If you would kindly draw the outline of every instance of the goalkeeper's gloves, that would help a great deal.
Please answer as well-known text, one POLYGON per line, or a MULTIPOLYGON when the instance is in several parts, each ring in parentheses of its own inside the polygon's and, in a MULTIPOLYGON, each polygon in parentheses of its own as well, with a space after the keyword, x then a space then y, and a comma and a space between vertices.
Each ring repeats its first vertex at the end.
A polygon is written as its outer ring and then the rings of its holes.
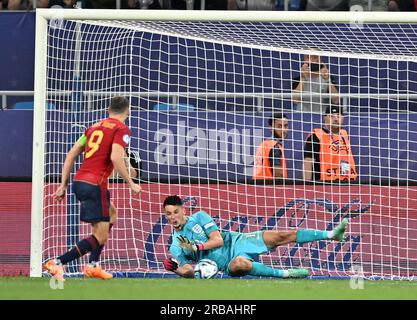
POLYGON ((166 270, 169 271, 175 271, 178 267, 178 262, 171 258, 166 258, 163 262, 163 264, 166 270))
POLYGON ((180 236, 176 238, 178 239, 179 245, 183 250, 190 252, 199 252, 204 250, 204 247, 202 243, 195 244, 188 239, 188 238, 184 236, 180 236))

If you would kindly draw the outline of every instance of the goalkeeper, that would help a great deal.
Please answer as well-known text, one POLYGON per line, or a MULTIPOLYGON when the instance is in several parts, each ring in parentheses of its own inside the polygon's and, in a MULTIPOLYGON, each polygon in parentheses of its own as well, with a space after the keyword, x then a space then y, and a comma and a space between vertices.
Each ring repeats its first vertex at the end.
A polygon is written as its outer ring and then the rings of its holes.
POLYGON ((259 255, 272 251, 278 246, 290 243, 302 243, 320 240, 330 240, 343 241, 346 227, 349 220, 345 219, 333 231, 326 231, 310 229, 300 229, 296 231, 283 231, 269 230, 244 233, 220 231, 211 217, 202 210, 190 216, 186 216, 181 199, 177 196, 168 196, 163 204, 166 217, 168 221, 174 228, 173 241, 170 249, 171 257, 164 260, 164 266, 166 270, 174 272, 181 277, 194 278, 194 269, 192 265, 202 259, 210 259, 217 263, 219 270, 231 276, 242 276, 247 275, 286 278, 302 278, 309 275, 309 271, 305 269, 292 269, 284 270, 272 268, 258 262, 254 261, 259 255))

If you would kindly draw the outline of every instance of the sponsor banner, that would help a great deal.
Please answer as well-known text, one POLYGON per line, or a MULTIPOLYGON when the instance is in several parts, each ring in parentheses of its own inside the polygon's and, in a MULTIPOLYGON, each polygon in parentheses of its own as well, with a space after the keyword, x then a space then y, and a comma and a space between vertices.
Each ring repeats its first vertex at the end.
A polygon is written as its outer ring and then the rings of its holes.
MULTIPOLYGON (((302 245, 293 244, 280 247, 271 253, 261 256, 261 262, 280 268, 285 268, 302 266, 311 269, 315 274, 350 275, 353 267, 359 265, 367 276, 417 276, 417 220, 416 216, 417 200, 417 187, 341 186, 260 186, 234 185, 176 185, 156 184, 142 185, 144 192, 140 198, 131 197, 129 191, 121 184, 111 185, 112 200, 118 209, 118 219, 102 257, 104 267, 114 271, 162 271, 162 260, 168 255, 172 229, 166 222, 161 204, 167 195, 177 194, 186 199, 185 204, 188 214, 201 209, 207 211, 223 231, 250 232, 260 230, 293 230, 304 228, 331 230, 345 217, 350 220, 346 242, 321 241, 302 245)), ((3 274, 11 266, 19 265, 19 270, 28 271, 30 226, 30 183, 1 183, 1 203, 0 270, 3 274), (11 192, 17 196, 10 197, 11 192)), ((46 185, 45 190, 44 237, 44 259, 64 253, 68 245, 69 232, 79 231, 80 238, 91 234, 90 227, 85 224, 69 226, 67 212, 78 213, 77 204, 55 203, 51 197, 57 185, 46 185)))
MULTIPOLYGON (((131 115, 130 122, 132 136, 129 143, 131 150, 138 151, 141 161, 141 177, 155 182, 183 178, 207 179, 222 181, 241 182, 252 177, 255 151, 263 140, 272 136, 267 122, 269 114, 250 113, 202 112, 172 113, 149 111, 138 112, 134 110, 131 115)), ((350 115, 345 117, 346 128, 349 134, 358 173, 358 179, 365 182, 376 179, 417 181, 417 163, 409 160, 417 158, 417 134, 410 131, 410 123, 417 122, 417 114, 407 113, 393 113, 387 114, 379 113, 356 116, 350 115)), ((31 176, 32 144, 32 111, 11 111, 4 112, 0 119, 0 133, 9 137, 1 142, 0 162, 5 164, 0 168, 0 176, 26 177, 31 176), (9 130, 11 122, 13 130, 9 130)), ((75 123, 68 113, 59 121, 55 120, 47 122, 46 149, 46 162, 45 175, 50 176, 60 176, 66 153, 87 128, 105 114, 85 113, 79 122, 75 123)), ((323 126, 323 116, 316 114, 288 113, 289 121, 289 133, 283 144, 287 165, 289 179, 302 179, 304 141, 313 128, 323 126)))
MULTIPOLYGON (((317 274, 337 273, 343 275, 349 274, 353 264, 360 264, 367 275, 407 275, 407 272, 416 272, 417 253, 414 249, 417 245, 417 220, 415 216, 417 189, 413 187, 405 188, 370 186, 265 186, 230 185, 171 185, 159 184, 143 185, 144 192, 140 198, 131 198, 127 189, 120 185, 112 185, 112 198, 118 210, 118 220, 104 255, 110 268, 135 270, 150 269, 162 269, 162 261, 168 254, 172 228, 166 222, 161 204, 167 195, 178 194, 185 198, 188 214, 201 209, 207 211, 223 231, 251 232, 261 230, 293 230, 304 228, 331 230, 346 216, 350 221, 346 242, 321 241, 310 244, 284 246, 260 259, 265 263, 284 268, 300 266, 311 268, 317 274), (116 256, 123 265, 110 264, 116 256)), ((65 205, 60 207, 53 205, 48 208, 47 220, 55 223, 59 220, 53 212, 65 211, 65 205)), ((62 224, 58 223, 50 232, 62 228, 62 224)), ((47 237, 57 243, 57 234, 47 237)), ((83 226, 81 233, 87 235, 90 231, 83 226)))
MULTIPOLYGON (((152 111, 139 113, 139 127, 133 129, 133 134, 138 140, 133 139, 131 148, 139 147, 143 170, 142 177, 158 181, 158 179, 176 179, 185 177, 236 182, 241 182, 253 176, 254 156, 257 148, 264 139, 270 139, 272 135, 268 122, 271 114, 211 112, 164 113, 152 111)), ((392 113, 393 114, 370 114, 366 116, 346 115, 344 122, 349 135, 359 180, 366 181, 373 179, 417 180, 417 165, 408 160, 417 157, 417 137, 409 130, 409 124, 416 115, 392 113)), ((324 126, 324 118, 321 114, 287 113, 289 124, 288 137, 282 142, 287 164, 288 178, 302 180, 305 139, 315 128, 324 126)))
POLYGON ((0 276, 11 275, 29 275, 30 248, 31 222, 31 193, 32 183, 8 183, 0 182, 0 276))

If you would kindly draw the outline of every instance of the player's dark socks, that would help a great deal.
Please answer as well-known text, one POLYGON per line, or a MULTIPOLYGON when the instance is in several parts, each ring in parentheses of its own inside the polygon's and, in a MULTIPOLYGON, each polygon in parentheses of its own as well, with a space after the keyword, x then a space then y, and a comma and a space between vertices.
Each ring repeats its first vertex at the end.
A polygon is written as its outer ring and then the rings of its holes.
POLYGON ((319 230, 311 229, 299 229, 301 230, 297 230, 296 237, 296 239, 297 243, 301 243, 310 242, 318 240, 328 240, 329 238, 328 233, 329 235, 328 231, 319 230))
POLYGON ((91 252, 89 259, 89 263, 93 265, 99 261, 99 258, 102 251, 104 247, 104 245, 99 245, 93 250, 91 252))
POLYGON ((258 262, 252 262, 252 268, 249 273, 249 275, 258 276, 263 276, 276 277, 280 278, 284 277, 284 273, 283 270, 275 269, 258 262))
POLYGON ((57 258, 62 264, 66 264, 71 261, 74 260, 99 247, 99 244, 96 238, 93 235, 89 237, 82 240, 77 243, 75 247, 61 256, 57 258))

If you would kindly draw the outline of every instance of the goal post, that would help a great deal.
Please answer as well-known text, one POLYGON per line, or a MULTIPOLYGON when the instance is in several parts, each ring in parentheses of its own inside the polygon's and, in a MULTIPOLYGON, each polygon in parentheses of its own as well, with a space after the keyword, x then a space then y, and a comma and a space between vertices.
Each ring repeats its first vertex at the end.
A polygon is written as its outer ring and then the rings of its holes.
MULTIPOLYGON (((351 222, 346 244, 319 242, 309 245, 284 246, 260 259, 264 263, 278 268, 307 267, 317 276, 349 277, 357 263, 368 279, 414 279, 417 275, 417 187, 416 147, 417 55, 417 15, 412 13, 352 12, 293 12, 118 10, 72 10, 38 9, 36 31, 31 266, 31 276, 41 276, 42 262, 63 253, 80 237, 88 235, 89 227, 77 221, 77 204, 71 189, 64 204, 56 204, 52 200, 64 158, 78 132, 105 117, 109 99, 114 95, 126 95, 133 107, 128 122, 133 134, 130 148, 139 152, 142 163, 141 177, 144 191, 141 198, 132 197, 129 190, 116 179, 111 179, 110 190, 118 211, 118 221, 101 256, 104 268, 118 275, 169 276, 162 268, 163 258, 167 256, 171 230, 162 213, 161 203, 166 195, 177 194, 187 198, 187 211, 206 210, 224 230, 248 232, 263 230, 307 228, 331 230, 346 216, 351 222), (323 110, 300 111, 294 102, 293 77, 299 75, 302 56, 308 54, 321 57, 332 75, 338 75, 338 93, 321 92, 309 95, 327 103, 336 96, 340 98, 347 114, 345 122, 359 170, 359 181, 343 184, 312 183, 303 181, 303 150, 306 137, 312 129, 323 124, 323 110), (264 184, 252 182, 253 162, 256 147, 271 134, 267 122, 276 111, 288 114, 290 133, 283 143, 288 165, 288 179, 264 184)), ((83 259, 66 270, 69 275, 80 275, 83 259)), ((300 93, 302 102, 307 93, 300 93)))
POLYGON ((44 190, 45 154, 45 128, 47 95, 46 94, 47 39, 48 20, 40 14, 36 14, 36 21, 35 55, 35 59, 34 104, 33 141, 32 176, 32 188, 31 241, 30 264, 30 277, 40 277, 42 273, 42 246, 44 190))

